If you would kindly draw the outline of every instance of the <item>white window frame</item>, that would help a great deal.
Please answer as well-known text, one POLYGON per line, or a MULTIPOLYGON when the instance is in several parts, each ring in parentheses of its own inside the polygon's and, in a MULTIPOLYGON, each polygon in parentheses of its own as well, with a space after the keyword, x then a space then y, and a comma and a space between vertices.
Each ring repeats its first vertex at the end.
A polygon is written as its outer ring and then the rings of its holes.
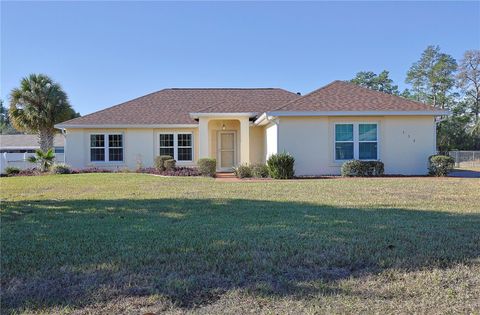
POLYGON ((189 163, 193 162, 194 158, 195 151, 194 150, 194 136, 193 132, 189 132, 187 131, 185 132, 159 132, 157 136, 158 145, 157 148, 157 153, 159 156, 160 152, 160 135, 162 134, 166 134, 173 135, 174 144, 173 147, 174 155, 173 157, 177 163, 189 163), (190 160, 183 160, 179 161, 178 158, 178 149, 181 148, 191 148, 192 150, 192 159, 190 160), (191 135, 191 146, 179 146, 178 143, 178 135, 181 134, 186 134, 191 135))
POLYGON ((348 124, 353 125, 353 159, 355 160, 359 160, 359 144, 366 142, 376 142, 374 141, 359 141, 359 125, 364 124, 376 124, 376 132, 377 154, 377 159, 362 159, 361 161, 380 161, 380 148, 379 127, 379 123, 374 121, 374 122, 363 121, 361 122, 351 122, 345 121, 347 122, 335 122, 333 129, 333 160, 340 163, 351 160, 350 159, 340 160, 336 158, 336 142, 343 143, 348 143, 352 141, 336 141, 336 125, 344 125, 348 124))
MULTIPOLYGON (((88 150, 90 164, 91 163, 100 164, 107 164, 105 163, 114 164, 123 164, 125 161, 125 137, 124 133, 119 132, 109 133, 95 132, 91 132, 93 133, 89 133, 88 140, 89 146, 89 152, 88 150), (109 158, 109 136, 112 135, 121 135, 122 137, 122 161, 110 161, 109 158), (105 157, 104 161, 92 161, 91 158, 91 151, 90 149, 101 148, 103 147, 92 147, 91 144, 91 136, 93 135, 103 135, 104 137, 104 157, 105 157)), ((112 149, 117 149, 121 147, 119 147, 112 147, 112 149)))

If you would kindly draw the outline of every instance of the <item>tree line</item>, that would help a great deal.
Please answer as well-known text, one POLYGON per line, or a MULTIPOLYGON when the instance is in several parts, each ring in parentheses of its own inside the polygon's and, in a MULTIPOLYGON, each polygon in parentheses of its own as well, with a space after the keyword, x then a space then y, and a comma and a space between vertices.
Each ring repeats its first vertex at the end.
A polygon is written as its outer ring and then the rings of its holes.
POLYGON ((389 72, 385 70, 378 74, 371 71, 360 71, 350 82, 375 90, 396 95, 431 105, 436 108, 450 110, 452 115, 444 119, 437 124, 437 142, 438 150, 442 152, 453 150, 480 150, 480 50, 469 50, 465 52, 462 59, 458 62, 452 56, 441 51, 440 46, 428 46, 421 55, 419 60, 413 63, 406 74, 405 82, 410 86, 402 92, 389 76, 389 72))

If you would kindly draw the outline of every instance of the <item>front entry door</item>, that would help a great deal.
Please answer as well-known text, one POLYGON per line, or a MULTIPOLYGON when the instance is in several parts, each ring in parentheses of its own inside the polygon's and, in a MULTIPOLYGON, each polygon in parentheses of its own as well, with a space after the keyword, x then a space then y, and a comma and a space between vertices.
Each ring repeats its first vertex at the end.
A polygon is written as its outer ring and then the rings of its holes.
POLYGON ((224 171, 231 171, 235 165, 236 155, 236 136, 235 131, 220 131, 218 137, 218 159, 219 163, 218 165, 219 170, 224 171))

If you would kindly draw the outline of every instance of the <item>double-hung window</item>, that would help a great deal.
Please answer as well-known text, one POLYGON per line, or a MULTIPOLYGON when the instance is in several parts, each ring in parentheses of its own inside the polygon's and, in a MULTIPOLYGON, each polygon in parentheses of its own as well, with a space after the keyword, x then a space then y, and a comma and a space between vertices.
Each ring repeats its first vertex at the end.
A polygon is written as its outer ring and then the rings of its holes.
POLYGON ((377 124, 373 123, 369 124, 358 124, 358 159, 363 160, 376 160, 378 157, 378 149, 377 128, 377 124))
POLYGON ((338 161, 355 159, 364 160, 378 160, 378 125, 375 123, 337 123, 335 126, 335 160, 338 161))
POLYGON ((123 134, 90 134, 90 162, 123 162, 123 134))
POLYGON ((159 154, 162 155, 166 155, 174 157, 174 134, 160 134, 160 150, 159 154))
POLYGON ((159 136, 159 145, 160 143, 159 154, 162 155, 169 155, 173 157, 176 161, 181 162, 188 162, 193 161, 193 137, 192 133, 161 133, 159 136))

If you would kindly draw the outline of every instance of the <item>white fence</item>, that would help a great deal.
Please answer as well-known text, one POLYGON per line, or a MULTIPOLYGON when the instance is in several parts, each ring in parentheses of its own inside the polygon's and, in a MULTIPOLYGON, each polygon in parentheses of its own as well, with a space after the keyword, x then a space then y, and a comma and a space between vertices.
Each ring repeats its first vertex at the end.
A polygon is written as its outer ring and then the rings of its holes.
POLYGON ((458 167, 480 167, 480 151, 449 151, 449 155, 455 159, 455 165, 458 167))
MULTIPOLYGON (((10 153, 4 152, 6 153, 0 153, 0 173, 4 173, 4 169, 7 167, 16 167, 22 169, 31 168, 35 166, 35 165, 27 161, 28 156, 34 156, 34 153, 10 153)), ((64 153, 55 153, 55 161, 63 163, 64 161, 64 153)))

